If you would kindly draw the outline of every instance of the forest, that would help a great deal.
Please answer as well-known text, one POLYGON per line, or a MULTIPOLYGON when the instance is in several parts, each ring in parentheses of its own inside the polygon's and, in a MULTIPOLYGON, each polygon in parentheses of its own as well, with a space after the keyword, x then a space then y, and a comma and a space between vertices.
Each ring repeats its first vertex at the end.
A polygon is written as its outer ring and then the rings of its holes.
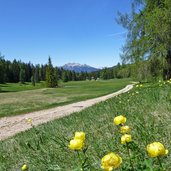
POLYGON ((43 81, 47 80, 47 74, 48 76, 47 69, 49 65, 53 70, 51 74, 55 76, 54 77, 53 79, 57 82, 58 80, 62 80, 64 82, 70 81, 91 80, 104 79, 104 80, 116 78, 120 79, 123 78, 131 78, 135 80, 142 81, 154 81, 158 79, 162 79, 163 69, 162 62, 159 58, 155 59, 155 58, 144 61, 140 61, 135 63, 126 64, 122 64, 118 63, 117 65, 110 68, 104 68, 98 71, 89 73, 85 72, 77 73, 73 71, 69 71, 62 69, 64 68, 57 67, 53 67, 50 57, 48 63, 44 65, 40 64, 34 65, 30 62, 29 63, 25 63, 20 60, 18 60, 14 59, 13 61, 5 60, 4 56, 0 56, 0 83, 17 83, 32 82, 33 85, 41 81, 43 81))

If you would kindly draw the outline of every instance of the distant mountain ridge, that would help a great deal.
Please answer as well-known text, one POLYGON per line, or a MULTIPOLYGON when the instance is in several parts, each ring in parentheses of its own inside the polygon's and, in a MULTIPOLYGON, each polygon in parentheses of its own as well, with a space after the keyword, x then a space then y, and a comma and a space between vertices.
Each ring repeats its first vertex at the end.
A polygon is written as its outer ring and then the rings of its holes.
POLYGON ((86 64, 82 64, 84 65, 77 63, 68 63, 62 66, 62 68, 66 70, 78 72, 78 73, 81 72, 89 72, 87 73, 96 71, 100 70, 100 69, 92 67, 86 64))

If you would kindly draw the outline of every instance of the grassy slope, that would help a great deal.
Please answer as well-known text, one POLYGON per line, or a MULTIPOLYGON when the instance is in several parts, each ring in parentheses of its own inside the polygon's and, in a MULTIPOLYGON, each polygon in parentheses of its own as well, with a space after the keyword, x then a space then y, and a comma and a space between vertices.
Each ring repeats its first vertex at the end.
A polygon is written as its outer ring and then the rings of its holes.
MULTIPOLYGON (((124 114, 127 118, 127 123, 132 129, 131 133, 133 137, 132 150, 133 152, 134 168, 139 171, 149 171, 151 170, 145 167, 152 162, 153 168, 151 171, 159 171, 159 166, 156 159, 150 159, 146 153, 146 145, 154 141, 160 141, 171 151, 170 145, 171 139, 171 96, 170 98, 171 91, 171 87, 167 85, 163 87, 155 86, 150 87, 136 88, 131 92, 106 101, 96 105, 83 111, 61 119, 42 125, 20 134, 12 138, 0 143, 0 170, 14 171, 19 170, 23 163, 27 163, 29 165, 30 171, 53 171, 57 170, 66 171, 66 170, 70 171, 76 168, 79 164, 79 160, 76 153, 71 151, 67 148, 68 142, 73 136, 75 131, 85 131, 86 135, 86 144, 88 147, 87 154, 89 157, 89 161, 92 166, 91 170, 100 170, 100 160, 108 152, 113 151, 119 154, 123 158, 123 162, 121 166, 118 170, 123 171, 129 171, 129 161, 126 148, 120 144, 120 135, 116 126, 113 125, 113 118, 119 114, 124 114), (135 94, 138 90, 139 94, 135 94)), ((167 171, 171 171, 171 156, 170 154, 165 157, 160 158, 167 171)))
POLYGON ((30 84, 23 85, 15 84, 9 84, 1 85, 2 89, 5 93, 0 93, 0 117, 19 114, 21 113, 25 113, 37 110, 41 110, 47 108, 53 107, 70 103, 83 100, 92 98, 104 95, 118 90, 126 86, 130 81, 131 80, 125 79, 123 80, 119 80, 97 81, 81 81, 75 82, 61 83, 61 88, 52 88, 54 89, 46 88, 42 88, 44 83, 40 84, 39 84, 35 87, 34 87, 30 84), (23 90, 27 90, 28 91, 23 91, 23 90))

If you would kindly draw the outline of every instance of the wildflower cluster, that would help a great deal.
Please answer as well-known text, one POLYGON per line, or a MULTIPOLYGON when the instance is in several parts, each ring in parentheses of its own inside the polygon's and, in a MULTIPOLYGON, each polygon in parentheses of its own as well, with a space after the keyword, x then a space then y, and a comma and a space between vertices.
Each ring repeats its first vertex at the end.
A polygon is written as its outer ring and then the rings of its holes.
POLYGON ((160 80, 158 81, 159 85, 159 87, 162 87, 163 85, 167 85, 171 84, 171 79, 170 79, 166 81, 162 81, 160 80))
MULTIPOLYGON (((128 152, 128 156, 130 159, 130 164, 132 168, 133 171, 134 169, 133 162, 132 162, 130 154, 130 150, 128 144, 129 143, 132 141, 132 136, 129 134, 131 130, 129 126, 124 126, 124 123, 125 125, 127 118, 121 115, 114 118, 114 124, 118 126, 120 126, 120 133, 124 135, 121 136, 121 144, 126 144, 126 145, 128 152)), ((159 142, 154 142, 152 143, 147 145, 147 149, 146 149, 149 156, 152 157, 158 157, 168 154, 168 150, 166 149, 165 148, 163 144, 159 142)), ((162 168, 161 162, 160 165, 162 168)))
MULTIPOLYGON (((119 132, 122 134, 121 139, 121 144, 125 145, 126 149, 127 147, 128 157, 130 161, 131 171, 135 170, 134 168, 132 159, 130 151, 131 151, 128 144, 133 141, 132 138, 131 134, 128 134, 131 132, 131 128, 127 125, 123 125, 126 123, 127 119, 127 118, 122 115, 118 115, 120 116, 116 116, 113 121, 114 124, 119 127, 119 132)), ((114 152, 111 152, 102 157, 101 162, 101 168, 106 171, 111 171, 114 169, 118 168, 122 163, 122 161, 123 161, 121 156, 114 152)), ((147 145, 147 152, 150 157, 159 157, 168 154, 168 150, 166 149, 165 149, 164 145, 159 142, 154 142, 152 143, 147 145)), ((72 150, 78 151, 83 149, 85 141, 85 133, 83 132, 75 132, 75 135, 72 140, 70 140, 68 147, 72 150)), ((160 166, 162 166, 161 164, 160 162, 160 166)))
POLYGON ((126 117, 125 117, 121 115, 120 115, 114 118, 114 124, 117 125, 121 126, 120 129, 120 133, 122 133, 123 134, 121 138, 121 143, 124 144, 125 144, 132 141, 132 136, 126 133, 129 133, 131 131, 130 127, 126 125, 125 127, 124 124, 126 121, 127 120, 126 117))

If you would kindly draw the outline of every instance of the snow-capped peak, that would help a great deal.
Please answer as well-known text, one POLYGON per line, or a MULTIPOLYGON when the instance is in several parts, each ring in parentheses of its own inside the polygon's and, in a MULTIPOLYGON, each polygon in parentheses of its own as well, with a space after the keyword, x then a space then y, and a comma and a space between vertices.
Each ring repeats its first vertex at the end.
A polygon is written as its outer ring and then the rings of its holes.
POLYGON ((82 65, 78 63, 68 63, 63 66, 73 67, 77 66, 81 67, 82 65))
POLYGON ((77 63, 68 63, 62 66, 63 69, 64 67, 64 69, 73 71, 78 72, 91 72, 99 70, 99 69, 92 67, 86 64, 82 64, 84 65, 77 63))

